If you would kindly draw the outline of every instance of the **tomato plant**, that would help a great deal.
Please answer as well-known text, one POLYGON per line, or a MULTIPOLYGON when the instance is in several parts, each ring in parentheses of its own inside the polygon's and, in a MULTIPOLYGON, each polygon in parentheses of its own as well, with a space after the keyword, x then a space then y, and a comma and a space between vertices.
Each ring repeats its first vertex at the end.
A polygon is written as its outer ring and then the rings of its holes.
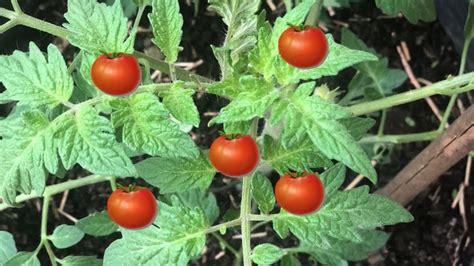
MULTIPOLYGON (((27 50, 0 56, 0 82, 5 89, 0 96, 0 131, 0 211, 34 198, 42 198, 39 243, 29 251, 17 251, 12 235, 0 230, 0 265, 40 265, 39 258, 53 265, 183 265, 199 262, 207 242, 218 241, 225 254, 235 256, 235 265, 270 265, 281 261, 299 266, 298 256, 323 264, 348 265, 347 261, 360 260, 384 245, 389 237, 380 227, 413 221, 413 216, 399 203, 370 193, 369 186, 363 185, 347 190, 342 185, 357 174, 376 185, 377 175, 372 162, 383 163, 379 150, 401 143, 435 139, 444 130, 458 94, 473 90, 474 72, 463 74, 466 54, 461 62, 459 75, 416 90, 401 92, 407 78, 404 71, 388 67, 398 65, 382 57, 346 28, 334 27, 329 16, 323 16, 327 21, 316 22, 330 1, 316 0, 281 1, 274 13, 267 18, 260 0, 208 0, 208 12, 221 16, 226 29, 205 28, 224 34, 221 46, 213 46, 207 37, 196 41, 207 41, 220 70, 204 72, 214 76, 203 76, 199 63, 183 63, 189 57, 209 60, 194 47, 195 36, 182 36, 192 33, 192 29, 183 30, 183 25, 193 25, 197 18, 184 18, 180 9, 189 1, 167 0, 68 0, 63 25, 56 25, 31 16, 21 10, 18 0, 11 0, 12 11, 0 6, 0 17, 7 22, 0 26, 0 33, 20 24, 53 35, 69 45, 66 50, 51 43, 47 48, 31 42, 27 50), (386 135, 387 109, 434 95, 452 96, 438 130, 405 135, 386 135), (93 196, 81 194, 91 208, 63 208, 70 191, 101 182, 109 182, 111 193, 106 206, 97 206, 93 196), (85 234, 97 237, 109 236, 113 241, 105 250, 103 257, 68 255, 55 251, 78 244, 85 234), (260 230, 275 234, 265 240, 272 242, 252 245, 251 234, 260 230), (61 199, 58 213, 69 220, 51 230, 55 221, 49 211, 61 199), (241 246, 220 236, 240 226, 241 246), (115 189, 122 179, 147 185, 115 189), (281 239, 291 236, 297 246, 281 248, 281 239), (340 82, 338 74, 342 70, 345 78, 354 73, 351 81, 340 82), (218 131, 226 132, 209 145, 210 139, 218 131), (156 200, 150 189, 159 190, 160 197, 156 200), (124 7, 130 17, 136 15, 132 22, 124 14, 124 7), (215 179, 218 172, 226 176, 215 179), (390 212, 374 212, 374 208, 390 212), (287 25, 308 25, 300 28, 287 25), (351 66, 355 71, 344 71, 351 66)), ((422 8, 430 1, 404 1, 394 9, 389 0, 376 3, 395 15, 401 13, 416 21, 422 8)), ((96 185, 87 191, 100 195, 104 188, 96 185)), ((220 264, 207 254, 203 263, 220 264)), ((204 2, 194 1, 197 13, 204 2)), ((469 25, 465 44, 471 37, 469 25)))
POLYGON ((280 177, 275 187, 275 194, 276 200, 281 207, 290 213, 300 215, 310 214, 317 210, 322 206, 324 199, 324 187, 322 182, 318 176, 312 173, 304 173, 300 175, 293 173, 288 173, 280 177))
POLYGON ((116 96, 127 95, 133 92, 141 82, 141 70, 138 61, 133 55, 127 54, 118 54, 117 56, 107 55, 102 55, 97 58, 93 64, 91 70, 91 76, 94 83, 100 90, 108 94, 116 96))
POLYGON ((134 186, 129 188, 117 188, 109 197, 107 203, 107 211, 111 219, 120 226, 129 229, 141 229, 146 227, 153 223, 157 213, 157 203, 155 198, 149 189, 141 187, 134 186))
POLYGON ((290 65, 300 68, 309 68, 318 66, 323 63, 328 53, 328 43, 324 34, 320 28, 309 26, 305 26, 301 29, 294 27, 290 27, 282 33, 278 41, 278 47, 281 57, 290 65))
POLYGON ((257 144, 251 136, 245 136, 239 135, 234 138, 234 137, 223 135, 214 140, 209 151, 209 157, 212 164, 218 171, 225 175, 232 177, 241 177, 249 174, 254 170, 258 163, 259 159, 259 153, 257 144))

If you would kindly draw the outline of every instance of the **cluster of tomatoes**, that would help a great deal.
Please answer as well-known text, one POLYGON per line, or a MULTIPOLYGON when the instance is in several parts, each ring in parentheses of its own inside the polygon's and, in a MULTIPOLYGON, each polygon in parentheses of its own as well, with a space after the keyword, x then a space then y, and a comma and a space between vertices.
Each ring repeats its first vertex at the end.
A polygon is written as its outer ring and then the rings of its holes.
MULTIPOLYGON (((127 188, 121 187, 115 190, 110 196, 107 203, 107 211, 111 219, 120 226, 130 229, 142 229, 153 223, 157 213, 157 202, 152 192, 146 188, 135 186, 130 186, 127 188)), ((257 143, 252 137, 244 135, 224 135, 216 139, 211 145, 209 152, 210 161, 216 170, 229 177, 240 177, 250 175, 258 165, 259 159, 259 152, 257 143)), ((279 205, 288 212, 297 215, 303 215, 312 213, 320 208, 324 200, 324 187, 319 177, 313 173, 288 173, 280 177, 275 187, 275 197, 279 205)), ((141 82, 141 69, 135 57, 129 54, 119 54, 117 55, 102 55, 96 59, 91 68, 91 74, 94 84, 102 91, 108 94, 116 96, 127 95, 133 92, 141 82)), ((309 68, 318 66, 324 61, 328 53, 328 44, 323 32, 319 28, 308 26, 303 27, 290 27, 281 34, 278 44, 279 53, 286 62, 295 67, 302 68, 309 68)))

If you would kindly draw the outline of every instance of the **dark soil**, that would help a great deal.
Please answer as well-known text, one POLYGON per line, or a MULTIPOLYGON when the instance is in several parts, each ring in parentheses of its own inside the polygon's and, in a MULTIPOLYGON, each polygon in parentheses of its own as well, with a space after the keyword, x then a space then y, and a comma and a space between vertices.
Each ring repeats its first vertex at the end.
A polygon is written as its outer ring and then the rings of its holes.
MULTIPOLYGON (((465 244, 469 238, 474 241, 473 229, 464 234, 462 218, 457 209, 451 209, 453 194, 463 180, 466 162, 463 160, 442 176, 438 183, 417 197, 408 207, 415 217, 415 222, 386 228, 392 233, 392 237, 379 256, 374 256, 362 264, 377 263, 389 265, 450 265, 454 263, 465 265, 474 265, 474 245, 465 244)), ((352 4, 352 9, 338 9, 332 20, 350 24, 349 28, 359 36, 369 47, 373 47, 381 55, 389 58, 391 67, 402 68, 396 47, 402 41, 407 42, 412 58, 410 62, 415 74, 433 82, 444 79, 448 75, 457 73, 459 58, 450 39, 438 22, 413 25, 402 18, 387 18, 374 6, 373 1, 352 4)), ((194 10, 182 1, 182 10, 185 20, 183 42, 184 51, 180 55, 180 61, 187 62, 203 59, 204 63, 196 69, 197 73, 215 79, 219 78, 218 66, 209 45, 220 45, 225 29, 221 19, 206 11, 205 1, 201 1, 198 17, 194 17, 194 10)), ((3 211, 0 216, 0 230, 7 230, 14 235, 18 250, 32 251, 39 242, 40 212, 41 207, 40 200, 31 200, 22 208, 3 211)), ((391 109, 388 113, 386 133, 394 134, 420 132, 435 129, 438 122, 424 101, 414 103, 391 109), (415 126, 409 126, 406 122, 407 116, 415 122, 415 126)), ((74 217, 80 218, 104 208, 109 191, 109 184, 98 184, 70 191, 65 210, 74 217)), ((47 34, 22 27, 18 27, 0 36, 0 54, 10 54, 16 49, 27 50, 28 42, 33 41, 44 51, 48 43, 59 41, 47 34)), ((399 145, 393 148, 389 163, 377 166, 379 177, 379 186, 383 186, 429 143, 424 142, 399 145)), ((66 10, 65 1, 39 1, 26 0, 21 2, 27 13, 57 24, 63 23, 62 15, 66 10)), ((65 250, 57 250, 56 254, 60 257, 72 254, 102 256, 106 247, 120 235, 118 233, 107 237, 96 238, 87 236, 77 245, 65 250)), ((206 252, 194 265, 229 265, 234 260, 230 253, 215 260, 220 249, 215 239, 209 237, 206 252)), ((229 208, 238 206, 240 186, 236 186, 230 190, 216 194, 222 213, 229 208)), ((201 127, 195 130, 196 140, 200 146, 207 147, 218 133, 218 128, 208 129, 206 125, 209 117, 202 116, 201 127)), ((201 113, 218 111, 226 102, 213 96, 198 96, 196 102, 201 113)), ((54 199, 48 227, 50 231, 58 225, 72 222, 56 211, 62 197, 58 195, 54 199)), ((279 242, 281 246, 294 246, 297 242, 293 239, 279 240, 268 226, 259 228, 258 232, 268 232, 266 237, 254 239, 253 243, 268 242, 279 242)), ((337 78, 329 78, 325 80, 334 87, 346 88, 355 70, 344 70, 337 78)), ((472 226, 474 189, 468 186, 465 201, 468 221, 472 226)), ((150 33, 141 33, 136 47, 141 49, 150 47, 150 33)), ((340 41, 341 24, 329 23, 328 27, 336 41, 340 41)), ((223 187, 230 180, 215 178, 213 187, 223 187)), ((234 233, 226 234, 226 239, 237 248, 241 240, 231 238, 234 233)), ((447 102, 446 98, 434 97, 435 102, 443 109, 447 102)), ((269 18, 274 18, 285 10, 281 7, 274 12, 267 10, 269 18)), ((67 59, 71 59, 76 50, 68 46, 64 54, 67 59)), ((12 106, 0 105, 0 116, 5 116, 12 106)), ((85 174, 76 168, 67 178, 74 178, 85 174)), ((49 264, 46 254, 42 252, 39 257, 45 266, 49 264)), ((399 90, 413 89, 407 81, 399 90)), ((305 257, 300 257, 306 266, 310 264, 305 257)), ((62 182, 57 179, 50 179, 48 183, 62 182)), ((143 18, 142 24, 145 28, 148 22, 143 18)), ((2 1, 1 6, 6 6, 8 1, 2 1)), ((455 109, 453 117, 459 114, 455 109)), ((466 105, 470 104, 464 99, 466 105)))

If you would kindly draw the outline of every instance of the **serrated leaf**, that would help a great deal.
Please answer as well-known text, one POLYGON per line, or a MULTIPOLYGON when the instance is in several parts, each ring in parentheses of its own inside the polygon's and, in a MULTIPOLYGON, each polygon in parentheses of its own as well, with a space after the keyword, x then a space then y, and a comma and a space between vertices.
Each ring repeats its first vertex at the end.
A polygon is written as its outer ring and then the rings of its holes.
POLYGON ((17 253, 17 251, 13 237, 9 232, 4 231, 0 231, 0 264, 2 264, 9 260, 12 257, 17 253))
POLYGON ((169 158, 185 157, 192 158, 198 156, 198 150, 189 135, 181 131, 176 123, 172 122, 169 118, 168 113, 156 96, 150 93, 135 94, 128 98, 118 98, 110 103, 115 110, 112 114, 112 120, 115 127, 122 129, 122 136, 123 142, 135 151, 144 152, 153 156, 158 155, 169 158))
POLYGON ((132 53, 136 34, 132 33, 128 36, 127 18, 124 16, 120 1, 116 1, 112 6, 108 6, 104 3, 99 3, 95 0, 68 0, 68 10, 63 17, 68 21, 62 25, 69 31, 68 40, 75 46, 94 54, 109 53, 132 53))
POLYGON ((262 117, 271 104, 279 97, 279 91, 272 88, 271 84, 261 79, 247 77, 239 80, 244 92, 239 93, 226 107, 222 108, 220 114, 212 119, 208 124, 231 122, 246 121, 256 117, 262 117))
POLYGON ((1 161, 0 170, 3 173, 0 177, 0 195, 7 204, 13 204, 16 196, 16 190, 29 195, 33 189, 39 194, 43 193, 48 170, 53 174, 57 172, 59 159, 57 154, 55 142, 53 140, 55 130, 54 124, 50 123, 45 114, 36 110, 22 113, 21 119, 16 119, 9 123, 7 132, 0 141, 0 148, 2 152, 0 156, 1 161))
POLYGON ((172 205, 161 202, 158 203, 159 208, 157 217, 155 222, 160 228, 152 226, 142 230, 123 230, 121 239, 115 241, 106 249, 104 257, 104 265, 183 265, 187 265, 190 259, 199 255, 205 245, 206 237, 205 231, 209 225, 204 211, 198 208, 191 209, 185 206, 176 198, 171 197, 172 205))
POLYGON ((77 110, 75 114, 70 113, 63 116, 57 125, 58 147, 59 152, 62 162, 66 169, 70 169, 76 162, 89 171, 96 174, 120 176, 134 176, 136 172, 130 160, 115 139, 114 130, 111 122, 104 117, 98 115, 96 110, 88 105, 77 110))
POLYGON ((376 173, 369 160, 366 154, 348 132, 346 128, 335 120, 350 117, 348 110, 338 105, 327 102, 316 96, 308 96, 307 94, 311 92, 310 85, 303 84, 297 90, 289 99, 290 103, 287 108, 284 122, 285 123, 282 135, 282 144, 288 148, 292 135, 301 137, 307 134, 317 149, 323 154, 330 159, 335 159, 343 163, 355 171, 368 177, 374 184, 376 180, 376 173), (295 130, 299 130, 296 135, 295 130))
POLYGON ((105 94, 95 86, 92 80, 91 72, 91 68, 96 58, 93 54, 83 51, 78 55, 80 58, 75 60, 80 60, 80 64, 78 68, 74 74, 73 73, 76 86, 71 97, 71 102, 77 103, 82 102, 88 99, 101 95, 105 94))
POLYGON ((287 227, 296 237, 312 246, 318 246, 325 249, 330 248, 332 239, 338 239, 342 241, 350 241, 360 243, 363 241, 363 236, 360 230, 371 230, 384 225, 390 225, 403 222, 409 222, 413 220, 413 216, 400 205, 381 196, 368 193, 368 187, 364 186, 347 191, 338 192, 317 212, 313 214, 304 216, 298 216, 287 213, 283 211, 274 219, 274 223, 278 222, 287 227))
POLYGON ((219 216, 219 209, 216 198, 214 194, 200 189, 195 189, 186 191, 175 194, 167 194, 170 196, 166 198, 171 198, 171 195, 175 195, 184 205, 192 209, 197 207, 201 209, 205 212, 209 222, 209 224, 213 224, 219 216))
POLYGON ((401 12, 412 24, 416 23, 420 20, 428 22, 434 21, 436 18, 436 12, 434 2, 433 0, 420 0, 416 1, 408 0, 376 0, 376 4, 378 8, 382 9, 384 13, 394 16, 401 12))
POLYGON ((34 252, 27 252, 21 251, 23 252, 19 252, 3 264, 3 266, 16 266, 20 265, 25 266, 39 266, 41 265, 39 260, 34 252))
POLYGON ((271 34, 272 30, 271 26, 266 22, 258 31, 258 37, 257 44, 254 49, 250 52, 249 59, 250 63, 256 71, 264 76, 265 80, 271 80, 271 76, 273 75, 273 71, 272 56, 274 55, 274 51, 272 51, 276 48, 272 45, 271 38, 271 34))
POLYGON ((342 124, 348 130, 351 135, 355 140, 359 140, 364 136, 365 136, 370 128, 372 128, 375 123, 375 120, 371 118, 355 117, 351 117, 349 118, 343 118, 338 120, 338 122, 342 124))
POLYGON ((240 134, 247 135, 251 134, 249 133, 252 122, 252 120, 248 121, 244 121, 232 122, 224 123, 224 130, 225 134, 240 134))
POLYGON ((286 148, 278 141, 265 134, 264 139, 263 159, 275 169, 278 173, 282 175, 290 171, 295 171, 300 172, 307 171, 311 171, 311 168, 328 167, 332 166, 332 162, 317 149, 315 147, 308 138, 306 138, 300 142, 286 148))
MULTIPOLYGON (((290 229, 287 223, 282 219, 273 219, 272 222, 273 228, 277 234, 281 239, 283 239, 289 236, 290 232, 290 229)), ((280 213, 284 213, 286 212, 282 209, 281 208, 280 213)))
POLYGON ((246 92, 250 92, 256 89, 254 85, 255 81, 255 77, 251 76, 246 76, 240 77, 240 79, 236 76, 231 76, 221 81, 214 83, 207 87, 206 92, 228 98, 232 99, 237 97, 241 93, 246 92))
POLYGON ((174 117, 184 123, 194 125, 192 126, 198 127, 200 122, 199 113, 195 104, 192 97, 195 92, 193 89, 186 89, 183 82, 176 82, 167 92, 162 94, 163 98, 163 103, 165 106, 171 113, 174 117))
POLYGON ((63 57, 57 47, 51 44, 47 48, 47 58, 32 41, 29 45, 29 53, 15 51, 11 56, 0 56, 0 82, 2 82, 6 89, 0 96, 4 102, 13 101, 18 101, 20 105, 25 105, 31 108, 43 107, 54 108, 63 102, 67 102, 71 95, 73 90, 73 81, 67 70, 63 57))
POLYGON ((198 158, 193 159, 181 158, 171 159, 173 158, 150 158, 140 162, 136 166, 139 176, 152 185, 160 188, 160 192, 164 194, 168 193, 181 192, 195 188, 206 189, 210 186, 212 179, 216 173, 216 171, 212 166, 205 155, 201 154, 198 158))
POLYGON ((102 260, 94 256, 68 256, 61 260, 61 265, 66 266, 101 266, 102 264, 102 260))
POLYGON ((97 212, 90 215, 81 219, 76 223, 76 227, 83 231, 85 233, 89 235, 96 236, 104 236, 109 235, 117 231, 118 227, 109 217, 106 211, 97 212))
POLYGON ((78 243, 84 236, 84 232, 83 232, 78 228, 76 226, 66 225, 63 224, 55 228, 55 229, 52 235, 48 236, 48 239, 51 240, 55 247, 61 249, 67 248, 72 246, 78 243))
POLYGON ((255 37, 257 29, 257 17, 255 14, 258 10, 260 4, 260 0, 209 0, 209 9, 210 9, 218 13, 223 19, 223 21, 228 27, 226 36, 226 40, 224 48, 232 50, 231 55, 233 61, 237 62, 239 54, 242 54, 250 50, 254 45, 256 41, 255 37))
POLYGON ((259 265, 269 265, 274 263, 281 259, 283 257, 284 253, 282 249, 272 244, 264 243, 266 244, 260 244, 255 247, 252 251, 252 253, 250 257, 251 258, 253 262, 257 263, 259 265))
POLYGON ((148 17, 153 29, 154 38, 152 40, 154 44, 158 46, 166 57, 166 61, 170 64, 176 62, 179 50, 179 43, 180 43, 182 34, 183 18, 180 13, 178 0, 152 0, 152 11, 148 17))
MULTIPOLYGON (((130 0, 121 0, 121 3, 124 14, 127 18, 131 18, 136 15, 138 7, 136 2, 140 1, 143 2, 145 1, 143 0, 138 0, 134 1, 130 0)), ((111 5, 117 0, 107 0, 107 4, 110 5, 111 5)), ((147 1, 149 0, 145 0, 147 1)))
POLYGON ((272 211, 275 205, 275 197, 273 191, 273 187, 270 181, 266 176, 259 172, 256 172, 251 176, 252 180, 251 179, 252 196, 257 204, 259 209, 263 213, 267 214, 272 211))
POLYGON ((340 163, 339 163, 328 169, 320 175, 321 181, 323 182, 324 186, 325 198, 326 202, 337 192, 340 187, 344 182, 346 174, 346 169, 344 165, 340 163))

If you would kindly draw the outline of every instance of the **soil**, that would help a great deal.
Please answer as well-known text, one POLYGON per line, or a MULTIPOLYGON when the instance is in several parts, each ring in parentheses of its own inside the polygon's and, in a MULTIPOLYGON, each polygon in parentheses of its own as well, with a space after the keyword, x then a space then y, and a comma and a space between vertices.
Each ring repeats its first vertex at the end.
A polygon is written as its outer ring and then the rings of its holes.
MULTIPOLYGON (((468 245, 468 240, 474 241, 474 230, 464 231, 463 220, 457 209, 452 209, 453 194, 458 188, 464 178, 466 161, 462 160, 442 176, 439 182, 417 197, 408 207, 415 218, 415 222, 385 228, 393 234, 385 248, 377 255, 356 265, 379 264, 392 265, 474 265, 474 245, 468 245)), ((443 79, 448 75, 457 73, 459 58, 450 39, 439 22, 412 25, 402 18, 388 18, 375 8, 373 1, 364 1, 352 4, 352 9, 336 9, 336 14, 327 25, 336 41, 340 41, 341 25, 345 23, 370 47, 389 60, 391 67, 403 69, 395 47, 405 40, 412 56, 410 63, 415 74, 433 82, 443 79)), ((194 70, 198 73, 214 79, 219 79, 219 68, 209 45, 221 44, 225 28, 220 19, 206 10, 206 1, 201 1, 198 15, 194 17, 194 9, 182 1, 181 7, 185 22, 182 46, 184 50, 180 55, 180 62, 194 62, 201 59, 205 62, 194 70)), ((18 250, 32 251, 39 241, 41 200, 31 200, 22 208, 3 211, 0 216, 0 230, 7 230, 14 235, 18 250)), ((435 129, 438 123, 428 106, 422 101, 390 109, 385 133, 395 134, 420 132, 435 129), (407 118, 415 124, 409 125, 407 118)), ((64 211, 79 218, 102 209, 110 192, 108 184, 99 184, 70 191, 64 211)), ((17 27, 0 36, 0 54, 10 54, 16 49, 26 51, 30 41, 35 42, 43 51, 50 42, 60 43, 48 34, 22 27, 17 27)), ((389 162, 377 166, 379 180, 378 187, 382 186, 423 149, 429 143, 423 142, 393 146, 389 162)), ((64 23, 62 15, 66 10, 66 1, 47 0, 41 1, 25 0, 21 3, 27 13, 56 24, 64 23)), ((60 257, 71 255, 92 255, 103 256, 104 250, 111 242, 119 237, 118 233, 109 236, 97 238, 87 236, 76 246, 55 252, 60 257)), ((191 264, 196 265, 229 265, 233 260, 231 253, 216 259, 221 250, 216 241, 210 236, 204 256, 191 264)), ((203 116, 201 126, 193 132, 199 145, 206 148, 218 133, 218 128, 209 129, 205 126, 210 117, 203 116)), ((222 213, 229 208, 238 206, 240 186, 236 186, 230 190, 216 194, 222 213)), ((196 102, 201 113, 218 111, 227 102, 212 96, 197 96, 196 102)), ((268 225, 256 231, 268 233, 263 237, 254 239, 253 244, 264 242, 277 242, 286 247, 294 246, 297 242, 291 238, 281 241, 271 232, 272 228, 268 225)), ((61 224, 72 222, 56 211, 62 199, 59 195, 54 198, 48 226, 50 230, 61 224)), ((337 78, 327 78, 323 80, 333 87, 345 88, 355 72, 349 69, 344 71, 337 78)), ((467 187, 465 201, 468 224, 473 225, 474 188, 467 187)), ((150 48, 150 32, 139 34, 137 49, 150 48)), ((274 13, 265 5, 269 19, 273 19, 285 11, 281 5, 274 13)), ((214 179, 213 187, 221 187, 231 181, 220 177, 214 179)), ((65 178, 75 178, 86 175, 77 167, 65 178)), ((240 246, 240 240, 231 238, 235 233, 224 236, 233 246, 240 246)), ((64 52, 66 59, 70 61, 76 50, 70 46, 64 52)), ((447 102, 444 97, 433 97, 442 110, 447 102)), ((5 116, 12 106, 0 105, 0 116, 5 116)), ((49 265, 46 253, 41 252, 39 256, 44 265, 49 265)), ((414 88, 406 81, 399 90, 406 90, 414 88)), ((299 256, 304 265, 311 265, 306 256, 299 256)), ((47 181, 52 184, 62 181, 54 178, 47 181)), ((142 26, 147 28, 147 20, 143 18, 142 26)), ((1 6, 8 6, 8 1, 2 1, 1 6)), ((453 118, 459 114, 455 109, 453 118)), ((471 103, 463 99, 466 106, 471 103)), ((276 175, 271 181, 276 182, 276 175)))

